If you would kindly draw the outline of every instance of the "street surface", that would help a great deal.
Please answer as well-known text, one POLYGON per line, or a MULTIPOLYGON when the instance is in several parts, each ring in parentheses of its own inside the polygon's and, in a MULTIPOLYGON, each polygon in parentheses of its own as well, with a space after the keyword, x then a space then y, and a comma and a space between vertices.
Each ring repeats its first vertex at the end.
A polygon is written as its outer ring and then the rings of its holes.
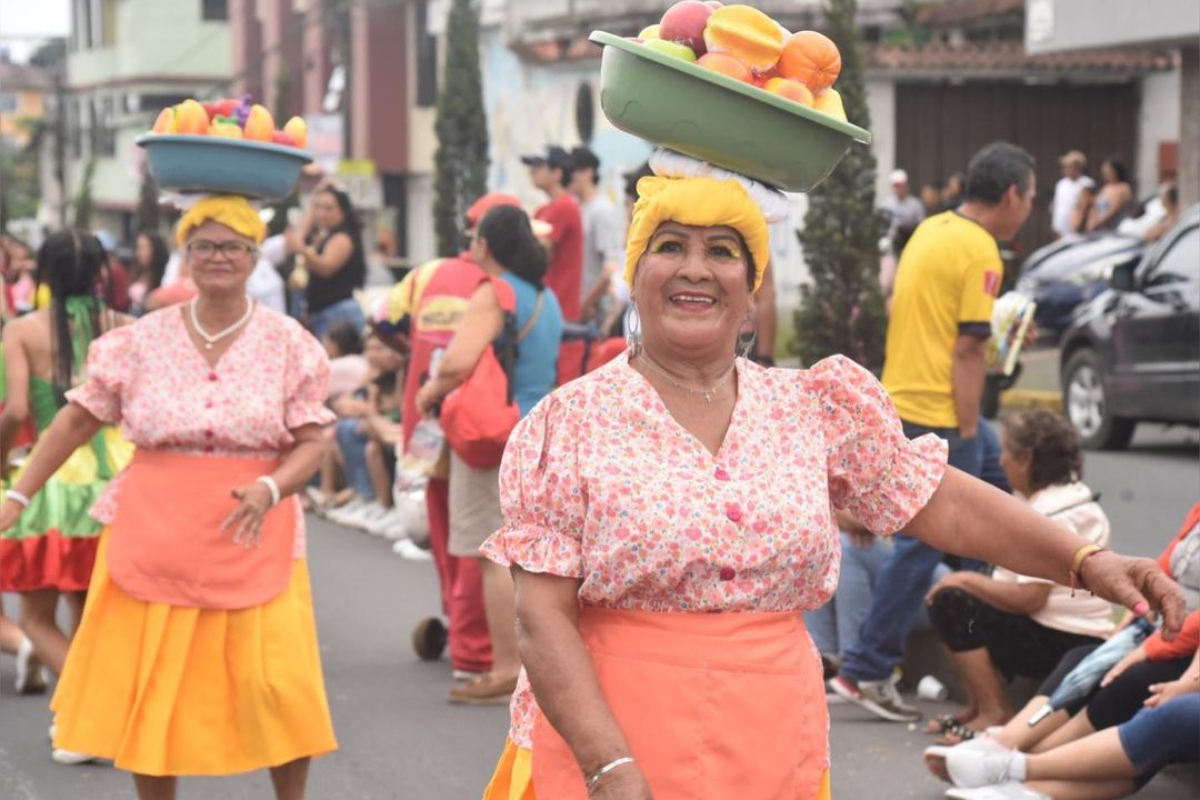
MULTIPOLYGON (((449 684, 448 666, 417 662, 408 641, 413 623, 436 610, 436 582, 432 564, 412 564, 392 555, 387 542, 316 521, 311 525, 309 546, 324 667, 341 751, 313 764, 309 798, 473 800, 479 797, 502 746, 507 723, 506 709, 452 707, 443 700, 449 684)), ((1087 455, 1086 480, 1099 493, 1114 525, 1115 546, 1124 552, 1156 556, 1200 495, 1199 438, 1195 432, 1144 426, 1128 453, 1087 455)), ((130 778, 105 766, 66 767, 53 764, 45 736, 50 719, 44 698, 12 696, 13 670, 12 658, 0 659, 0 800, 134 800, 130 778)), ((834 705, 832 731, 835 797, 841 800, 936 799, 944 786, 925 772, 918 754, 933 740, 903 725, 879 722, 852 706, 834 705)), ((187 780, 182 783, 179 798, 237 800, 272 797, 265 773, 232 778, 187 780)), ((1182 773, 1193 785, 1184 784, 1177 773, 1161 776, 1138 796, 1152 800, 1181 800, 1196 797, 1196 771, 1182 773)), ((6 612, 15 613, 14 597, 8 596, 6 612)))

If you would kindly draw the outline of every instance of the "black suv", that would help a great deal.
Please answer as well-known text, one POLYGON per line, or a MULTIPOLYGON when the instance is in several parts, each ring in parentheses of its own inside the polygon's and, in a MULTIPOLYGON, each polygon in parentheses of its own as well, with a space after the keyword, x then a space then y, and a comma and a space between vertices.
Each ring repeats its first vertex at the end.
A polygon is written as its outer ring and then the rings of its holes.
POLYGON ((1110 289, 1081 307, 1061 343, 1060 366, 1066 413, 1089 449, 1122 449, 1128 444, 1139 421, 1200 425, 1200 206, 1193 206, 1145 255, 1114 266, 1110 280, 1110 289))

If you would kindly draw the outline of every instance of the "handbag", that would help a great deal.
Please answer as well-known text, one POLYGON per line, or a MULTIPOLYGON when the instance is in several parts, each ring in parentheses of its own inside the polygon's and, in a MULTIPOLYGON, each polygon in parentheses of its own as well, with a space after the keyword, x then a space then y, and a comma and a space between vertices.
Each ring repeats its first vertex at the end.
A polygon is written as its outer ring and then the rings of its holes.
POLYGON ((514 400, 512 378, 520 342, 528 336, 538 320, 544 301, 544 289, 538 295, 533 312, 521 330, 517 332, 515 312, 505 308, 505 299, 512 295, 498 291, 504 311, 504 328, 501 335, 482 355, 469 377, 446 397, 441 406, 440 421, 450 449, 470 467, 483 470, 495 468, 500 464, 507 441, 520 418, 519 409, 514 400))

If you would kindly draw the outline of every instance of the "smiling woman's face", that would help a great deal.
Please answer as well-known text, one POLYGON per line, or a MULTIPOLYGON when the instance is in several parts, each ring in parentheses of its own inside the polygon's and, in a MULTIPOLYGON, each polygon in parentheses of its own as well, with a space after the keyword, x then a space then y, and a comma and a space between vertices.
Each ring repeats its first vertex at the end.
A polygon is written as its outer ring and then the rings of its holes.
POLYGON ((719 366, 732 357, 739 328, 750 312, 751 292, 748 283, 748 252, 737 232, 728 226, 699 227, 684 225, 668 221, 658 227, 637 269, 632 293, 642 325, 643 340, 651 358, 677 358, 691 361, 708 360, 719 366))
POLYGON ((201 293, 229 291, 243 289, 257 262, 257 249, 253 240, 238 233, 223 224, 210 220, 194 229, 189 236, 186 248, 188 265, 192 279, 201 293))

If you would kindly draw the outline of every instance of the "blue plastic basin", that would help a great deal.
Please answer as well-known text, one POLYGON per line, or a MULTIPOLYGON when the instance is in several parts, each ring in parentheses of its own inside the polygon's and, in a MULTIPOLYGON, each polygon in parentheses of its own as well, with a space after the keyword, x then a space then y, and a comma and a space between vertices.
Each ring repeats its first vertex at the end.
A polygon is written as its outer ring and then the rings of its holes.
POLYGON ((165 134, 147 134, 138 138, 135 142, 146 150, 151 171, 160 188, 182 192, 234 194, 268 200, 276 200, 288 196, 296 185, 302 168, 313 160, 305 150, 269 143, 201 135, 165 134))

